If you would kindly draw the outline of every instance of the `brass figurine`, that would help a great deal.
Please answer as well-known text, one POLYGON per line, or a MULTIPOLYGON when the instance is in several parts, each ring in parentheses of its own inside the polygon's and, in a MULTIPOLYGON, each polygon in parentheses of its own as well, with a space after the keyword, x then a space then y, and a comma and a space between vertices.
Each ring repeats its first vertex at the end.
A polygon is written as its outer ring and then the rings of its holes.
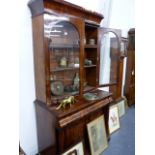
POLYGON ((69 105, 71 108, 71 105, 75 103, 75 101, 74 96, 69 96, 68 98, 64 99, 60 102, 60 105, 55 109, 59 110, 61 108, 65 109, 66 105, 69 105))

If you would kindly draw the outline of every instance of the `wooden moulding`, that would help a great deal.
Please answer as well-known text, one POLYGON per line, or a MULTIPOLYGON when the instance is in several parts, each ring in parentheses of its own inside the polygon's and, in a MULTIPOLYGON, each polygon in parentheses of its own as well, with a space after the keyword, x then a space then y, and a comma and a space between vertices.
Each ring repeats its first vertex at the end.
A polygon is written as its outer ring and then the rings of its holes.
POLYGON ((97 23, 100 23, 103 18, 104 18, 103 15, 96 12, 90 11, 83 8, 79 6, 72 4, 71 3, 59 0, 31 0, 28 4, 31 10, 32 16, 37 16, 44 13, 48 10, 51 10, 60 13, 64 14, 68 13, 67 14, 83 18, 87 20, 94 21, 97 23))
POLYGON ((132 34, 135 35, 135 28, 131 28, 128 33, 128 34, 132 34))
MULTIPOLYGON (((86 101, 85 99, 79 98, 77 104, 76 102, 73 106, 72 104, 72 108, 66 107, 68 108, 64 109, 56 110, 54 106, 53 107, 49 107, 45 106, 42 102, 36 101, 36 103, 40 105, 43 108, 54 114, 57 119, 58 120, 57 125, 58 128, 62 128, 90 114, 104 107, 108 104, 112 102, 113 100, 111 96, 113 95, 108 93, 106 94, 104 91, 104 95, 102 99, 95 101, 86 101)), ((99 93, 101 92, 100 90, 99 93)))
POLYGON ((64 117, 66 118, 60 120, 59 123, 60 127, 64 127, 69 123, 74 122, 76 120, 88 115, 89 114, 105 106, 109 103, 109 99, 105 99, 104 101, 97 102, 97 103, 92 105, 92 106, 87 107, 87 108, 80 111, 67 117, 64 117))
POLYGON ((66 117, 67 116, 68 116, 80 111, 81 110, 89 107, 93 105, 99 103, 97 102, 101 102, 108 98, 112 96, 112 94, 110 93, 99 90, 95 91, 92 92, 99 94, 101 97, 101 99, 100 100, 92 101, 87 101, 83 98, 77 97, 78 98, 74 98, 76 99, 76 103, 72 105, 72 107, 71 108, 67 107, 65 108, 67 109, 62 109, 56 110, 55 106, 51 107, 49 107, 50 111, 52 111, 54 114, 59 120, 66 117))
POLYGON ((35 81, 36 97, 37 99, 43 102, 46 102, 46 96, 45 94, 46 90, 45 85, 46 87, 45 80, 45 62, 44 45, 43 30, 41 25, 43 24, 43 16, 39 16, 35 18, 33 18, 33 23, 32 21, 33 27, 33 44, 34 60, 35 76, 35 81), (37 26, 37 30, 36 28, 37 26))

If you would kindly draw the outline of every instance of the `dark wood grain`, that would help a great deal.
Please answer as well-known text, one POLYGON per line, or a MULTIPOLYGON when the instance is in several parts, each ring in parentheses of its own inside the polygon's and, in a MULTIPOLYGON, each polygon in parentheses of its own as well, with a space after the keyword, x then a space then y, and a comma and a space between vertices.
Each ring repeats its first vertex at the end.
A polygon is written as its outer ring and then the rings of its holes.
MULTIPOLYGON (((113 101, 111 97, 109 97, 99 102, 89 103, 92 105, 83 107, 83 104, 77 103, 77 106, 80 106, 79 109, 72 113, 66 111, 70 111, 70 109, 66 109, 64 114, 67 116, 60 117, 61 113, 59 111, 57 115, 57 116, 52 114, 56 112, 46 107, 45 104, 38 101, 36 101, 36 105, 37 109, 36 108, 38 124, 37 130, 38 128, 38 137, 39 149, 41 152, 45 149, 53 146, 57 146, 56 149, 57 154, 62 153, 74 143, 83 139, 86 145, 86 148, 87 152, 90 152, 88 136, 86 125, 93 120, 98 117, 104 114, 105 118, 105 122, 107 137, 110 138, 109 135, 108 123, 109 109, 110 103, 113 101)), ((71 107, 71 109, 73 108, 75 107, 71 107)))
POLYGON ((135 29, 130 29, 130 31, 128 33, 129 44, 128 45, 127 56, 126 75, 125 86, 124 93, 128 101, 128 105, 130 106, 134 104, 135 104, 135 29))
POLYGON ((46 103, 46 88, 45 65, 46 65, 45 62, 44 44, 44 39, 43 24, 44 22, 42 14, 41 16, 38 16, 32 19, 33 33, 33 43, 34 59, 35 77, 35 84, 36 98, 41 101, 46 103), (37 26, 37 30, 36 28, 37 26))
POLYGON ((98 23, 99 24, 104 17, 103 16, 103 15, 96 12, 91 11, 81 7, 74 4, 72 4, 68 2, 60 0, 31 0, 28 4, 29 8, 30 7, 32 14, 32 16, 37 16, 42 14, 46 12, 50 13, 52 9, 54 11, 62 14, 66 14, 66 13, 82 18, 87 19, 88 22, 98 23))
MULTIPOLYGON (((110 83, 118 83, 114 86, 113 84, 113 86, 109 86, 109 89, 112 93, 113 91, 113 98, 116 99, 120 97, 121 97, 122 83, 122 69, 123 69, 121 65, 120 52, 119 44, 117 38, 118 37, 113 37, 110 42, 111 46, 110 55, 111 60, 110 69, 110 83)), ((117 35, 119 38, 120 39, 119 32, 117 35)))

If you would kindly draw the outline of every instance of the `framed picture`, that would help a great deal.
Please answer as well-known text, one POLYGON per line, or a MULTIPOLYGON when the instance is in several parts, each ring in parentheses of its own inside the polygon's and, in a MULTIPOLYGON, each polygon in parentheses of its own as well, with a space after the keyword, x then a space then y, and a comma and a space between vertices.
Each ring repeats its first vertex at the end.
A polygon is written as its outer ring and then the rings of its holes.
POLYGON ((62 154, 60 155, 84 155, 83 142, 84 141, 81 141, 66 151, 62 154))
POLYGON ((69 153, 66 154, 68 155, 77 155, 77 150, 75 148, 74 150, 69 152, 69 153))
POLYGON ((110 134, 114 132, 120 128, 120 124, 119 117, 118 108, 117 104, 112 106, 111 105, 109 112, 109 130, 110 134))
POLYGON ((117 101, 118 110, 119 116, 120 117, 122 117, 125 113, 125 100, 122 98, 121 100, 117 101))
POLYGON ((101 116, 89 123, 87 125, 88 134, 90 146, 91 151, 91 155, 98 155, 105 150, 108 146, 107 138, 106 134, 105 127, 104 115, 101 116))

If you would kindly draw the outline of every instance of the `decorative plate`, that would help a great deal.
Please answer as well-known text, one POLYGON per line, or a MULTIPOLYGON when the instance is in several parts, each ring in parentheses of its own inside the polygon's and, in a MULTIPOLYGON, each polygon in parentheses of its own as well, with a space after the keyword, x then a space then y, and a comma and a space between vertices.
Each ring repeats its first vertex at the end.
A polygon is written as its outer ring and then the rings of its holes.
POLYGON ((62 95, 64 91, 64 87, 62 81, 56 80, 52 81, 51 82, 51 91, 53 95, 58 95, 56 96, 62 95))
POLYGON ((100 99, 100 97, 93 93, 86 93, 85 95, 84 93, 84 98, 89 101, 92 101, 100 99))

